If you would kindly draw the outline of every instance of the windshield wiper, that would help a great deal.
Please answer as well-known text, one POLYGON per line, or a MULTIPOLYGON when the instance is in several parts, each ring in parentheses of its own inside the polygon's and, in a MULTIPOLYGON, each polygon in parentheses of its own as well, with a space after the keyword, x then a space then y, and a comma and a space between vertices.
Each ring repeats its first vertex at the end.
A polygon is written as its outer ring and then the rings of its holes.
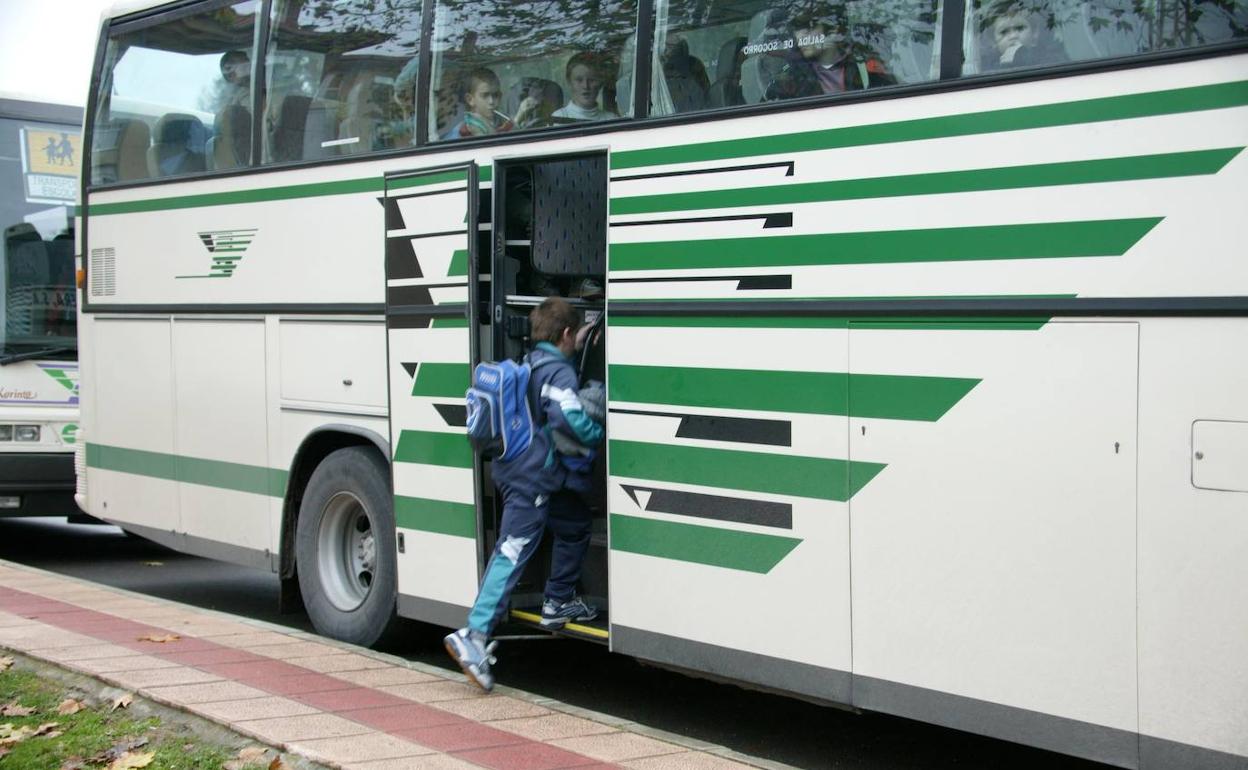
POLYGON ((69 346, 55 346, 20 352, 9 353, 0 355, 0 367, 21 361, 52 356, 68 352, 75 352, 77 347, 69 346))

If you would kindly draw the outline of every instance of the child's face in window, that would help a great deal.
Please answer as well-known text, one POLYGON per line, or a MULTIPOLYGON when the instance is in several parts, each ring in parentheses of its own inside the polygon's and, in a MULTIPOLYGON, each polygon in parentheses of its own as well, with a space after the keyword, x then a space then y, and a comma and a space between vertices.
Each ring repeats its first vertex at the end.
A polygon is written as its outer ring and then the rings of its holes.
POLYGON ((490 80, 488 81, 476 81, 471 90, 465 95, 465 104, 469 111, 482 118, 492 123, 494 119, 496 109, 502 100, 501 87, 497 81, 490 80))
POLYGON ((841 31, 837 30, 826 24, 816 22, 802 25, 793 31, 801 54, 807 61, 818 61, 829 63, 839 60, 844 54, 846 35, 841 31))
POLYGON ((993 29, 994 41, 1003 61, 1011 61, 1015 52, 1020 48, 1032 44, 1033 31, 1027 19, 1023 15, 1016 14, 999 17, 994 23, 993 29))
POLYGON ((223 77, 226 81, 234 85, 244 85, 248 83, 250 76, 250 63, 246 58, 238 57, 229 60, 221 65, 223 77))
POLYGON ((573 102, 578 106, 588 110, 596 107, 599 93, 603 86, 603 81, 590 67, 582 64, 577 64, 572 69, 569 79, 569 85, 573 102))

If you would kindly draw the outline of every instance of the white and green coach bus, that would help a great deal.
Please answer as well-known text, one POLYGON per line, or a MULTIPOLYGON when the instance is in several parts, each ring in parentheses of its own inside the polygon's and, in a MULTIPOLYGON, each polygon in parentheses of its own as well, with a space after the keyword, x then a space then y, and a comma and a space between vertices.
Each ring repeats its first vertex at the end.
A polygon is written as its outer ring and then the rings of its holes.
POLYGON ((73 497, 75 488, 74 451, 79 419, 73 209, 76 200, 81 153, 82 107, 34 100, 31 95, 0 92, 0 319, 0 517, 38 515, 79 516, 73 497))
MULTIPOLYGON (((528 343, 527 311, 548 294, 562 294, 607 325, 583 369, 608 383, 608 440, 593 497, 596 523, 582 589, 608 609, 604 621, 568 632, 646 661, 816 700, 915 718, 1132 768, 1245 767, 1248 754, 1248 262, 1242 234, 1248 176, 1248 4, 1238 0, 565 0, 549 4, 497 0, 197 1, 119 6, 102 28, 88 114, 82 226, 86 274, 81 321, 85 511, 180 550, 275 570, 323 634, 370 645, 394 633, 396 616, 461 626, 499 525, 489 464, 474 457, 464 436, 463 394, 474 362, 520 355, 528 343)), ((540 554, 515 595, 513 618, 532 620, 544 575, 540 554)))

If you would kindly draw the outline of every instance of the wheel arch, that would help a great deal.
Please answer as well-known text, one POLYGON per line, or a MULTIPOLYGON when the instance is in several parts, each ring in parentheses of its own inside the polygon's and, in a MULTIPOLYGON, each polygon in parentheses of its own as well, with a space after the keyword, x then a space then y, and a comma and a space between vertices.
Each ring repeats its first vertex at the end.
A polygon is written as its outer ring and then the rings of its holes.
MULTIPOLYGON (((295 537, 300 507, 308 481, 318 465, 334 451, 353 446, 364 446, 376 449, 384 464, 389 467, 390 449, 388 440, 372 430, 349 424, 328 424, 317 427, 305 437, 298 448, 292 461, 283 502, 280 543, 280 558, 279 575, 283 583, 283 595, 287 593, 288 581, 293 582, 296 577, 295 537)), ((292 587, 297 593, 298 589, 296 583, 292 587)))

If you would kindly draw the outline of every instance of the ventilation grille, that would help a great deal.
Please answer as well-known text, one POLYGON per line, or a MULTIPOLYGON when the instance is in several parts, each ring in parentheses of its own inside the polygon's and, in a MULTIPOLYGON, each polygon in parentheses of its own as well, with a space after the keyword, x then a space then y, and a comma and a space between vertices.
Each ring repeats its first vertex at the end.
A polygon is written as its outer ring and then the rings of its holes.
POLYGON ((115 261, 115 249, 111 247, 92 249, 90 255, 89 277, 90 281, 90 293, 92 297, 101 297, 114 296, 116 292, 115 261))

